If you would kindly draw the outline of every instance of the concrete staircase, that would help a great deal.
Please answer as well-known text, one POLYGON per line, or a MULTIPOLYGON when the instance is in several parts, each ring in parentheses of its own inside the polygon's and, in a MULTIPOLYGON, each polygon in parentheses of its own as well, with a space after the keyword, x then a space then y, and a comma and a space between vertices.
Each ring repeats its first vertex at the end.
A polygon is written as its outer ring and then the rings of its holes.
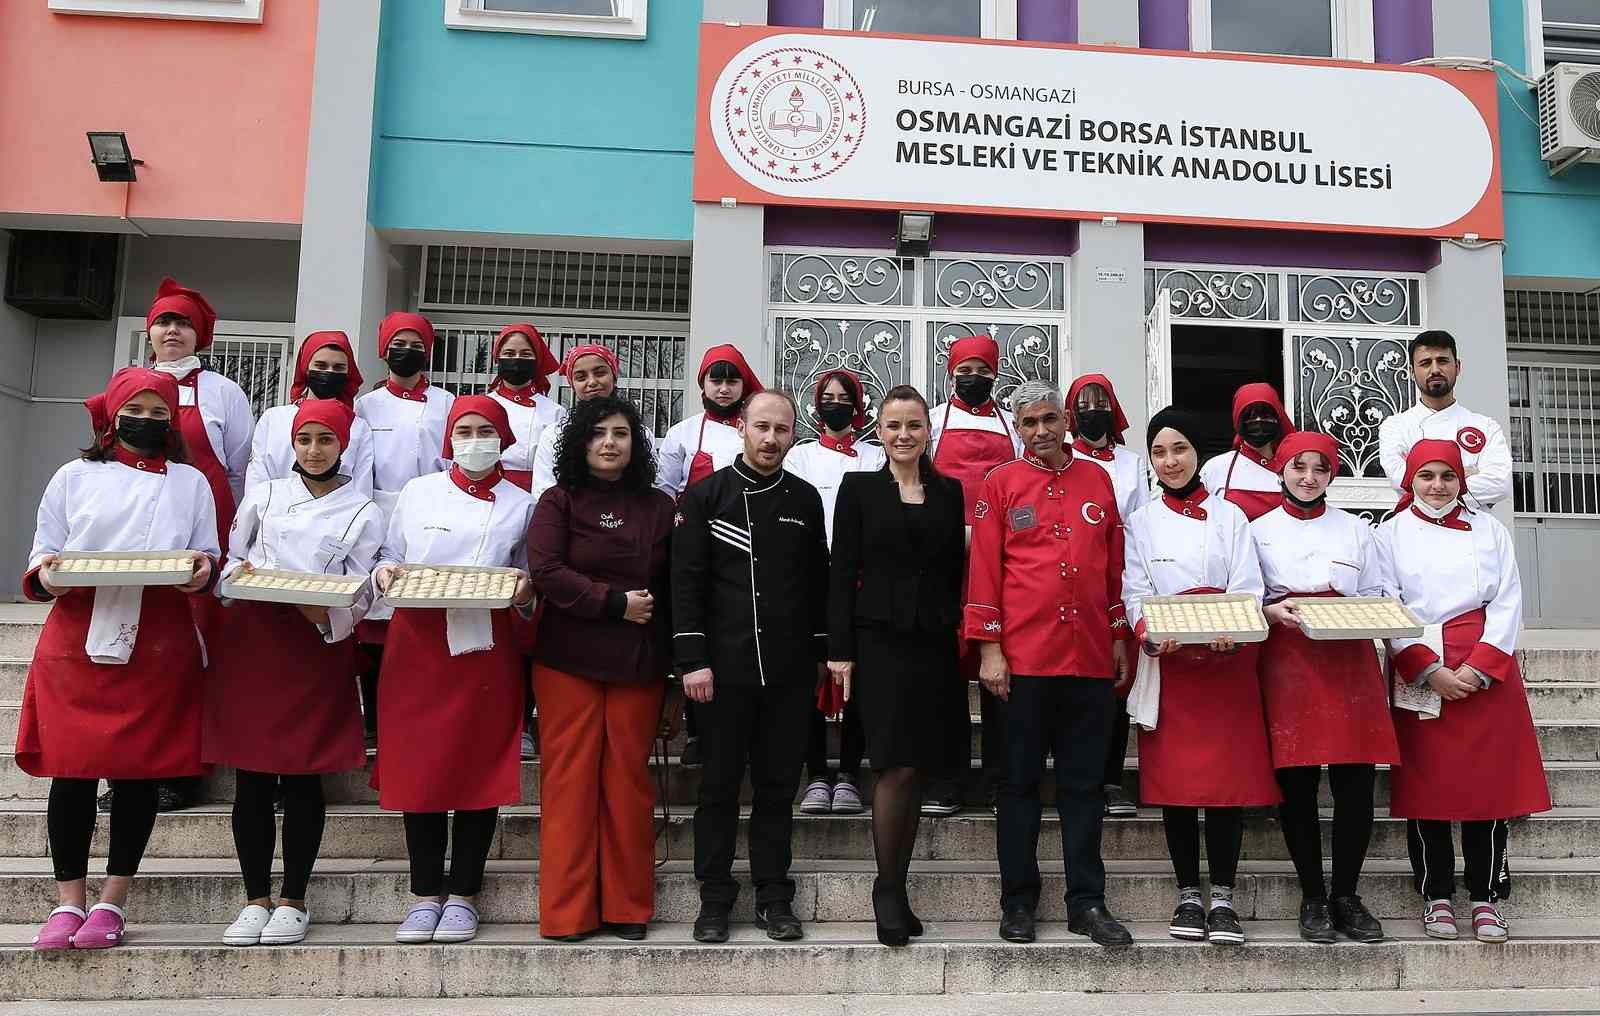
MULTIPOLYGON (((1513 941, 1500 947, 1422 938, 1407 867, 1403 823, 1380 815, 1361 891, 1392 937, 1379 945, 1311 946, 1294 933, 1300 893, 1274 818, 1267 812, 1249 819, 1236 901, 1252 940, 1243 950, 1177 943, 1164 933, 1175 890, 1157 812, 1106 822, 1111 908, 1132 927, 1138 942, 1132 952, 1108 953, 1065 931, 1060 876, 1047 874, 1039 943, 1024 948, 996 938, 998 889, 993 818, 981 804, 953 818, 924 820, 910 890, 929 934, 911 949, 885 950, 872 935, 870 818, 796 816, 796 910, 808 925, 805 943, 779 946, 745 925, 726 948, 695 945, 687 928, 698 907, 689 820, 699 775, 677 765, 675 744, 662 772, 671 812, 658 839, 657 920, 644 944, 598 938, 578 946, 547 943, 537 937, 539 765, 523 765, 525 805, 503 810, 480 908, 486 924, 478 942, 464 946, 398 946, 391 933, 409 898, 401 819, 378 809, 363 772, 328 778, 329 824, 309 897, 316 923, 306 945, 289 948, 227 949, 220 932, 243 902, 227 812, 233 775, 218 771, 205 780, 205 804, 160 818, 131 901, 130 944, 110 954, 33 954, 26 945, 54 899, 44 817, 47 782, 25 776, 9 754, 0 755, 0 999, 161 999, 290 995, 403 997, 877 993, 950 995, 1025 991, 1166 992, 1595 988, 1600 980, 1600 636, 1531 632, 1521 655, 1556 808, 1512 827, 1513 941)), ((33 607, 0 607, 0 749, 12 746, 28 658, 44 614, 33 607)), ((1060 858, 1056 820, 1046 817, 1040 857, 1060 858)), ((1137 737, 1125 770, 1125 785, 1137 791, 1137 737)), ((105 821, 96 839, 97 870, 103 870, 105 821)), ((748 890, 735 916, 750 917, 748 890)), ((1379 779, 1380 801, 1387 801, 1387 773, 1379 779)))

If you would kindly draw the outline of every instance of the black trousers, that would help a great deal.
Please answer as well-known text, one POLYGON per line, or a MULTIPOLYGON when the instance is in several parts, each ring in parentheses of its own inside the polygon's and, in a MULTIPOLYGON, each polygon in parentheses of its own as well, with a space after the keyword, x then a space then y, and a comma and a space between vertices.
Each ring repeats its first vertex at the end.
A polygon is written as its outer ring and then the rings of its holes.
POLYGON ((404 824, 409 862, 412 893, 417 896, 434 897, 450 894, 468 897, 475 896, 481 891, 486 863, 497 823, 498 808, 468 811, 454 811, 453 829, 448 812, 404 813, 404 824), (451 846, 451 860, 447 886, 445 871, 446 846, 451 846), (449 843, 453 831, 453 846, 449 843))
POLYGON ((698 803, 694 816, 695 868, 703 904, 732 905, 740 889, 731 874, 738 830, 740 785, 747 766, 753 787, 753 803, 748 832, 751 872, 758 906, 792 901, 796 887, 788 875, 792 859, 793 802, 799 784, 810 715, 815 712, 813 687, 807 684, 776 686, 716 686, 711 702, 696 704, 704 763, 698 803))
POLYGON ((363 712, 364 730, 367 735, 374 735, 377 729, 377 686, 384 648, 383 644, 371 643, 358 643, 360 671, 359 676, 359 686, 363 712))
MULTIPOLYGON (((1510 897, 1511 882, 1507 852, 1509 825, 1508 819, 1460 822, 1464 868, 1464 879, 1470 900, 1496 902, 1510 897)), ((1455 888, 1455 857, 1450 821, 1408 820, 1408 845, 1415 889, 1427 900, 1453 898, 1455 888)))
MULTIPOLYGON (((47 831, 56 882, 66 882, 85 878, 97 816, 98 779, 52 778, 47 805, 47 831)), ((113 782, 114 791, 110 815, 110 839, 107 871, 109 875, 130 877, 136 874, 152 831, 157 812, 157 780, 118 780, 113 782)))
POLYGON ((1005 767, 998 791, 997 845, 1002 881, 1002 909, 1036 908, 1042 887, 1037 854, 1042 812, 1039 791, 1047 751, 1055 757, 1056 806, 1060 820, 1069 917, 1105 903, 1105 869, 1101 854, 1104 795, 1101 779, 1108 732, 1106 717, 1113 681, 1095 678, 1012 675, 1009 701, 1004 704, 1005 767))
MULTIPOLYGON (((1336 764, 1328 767, 1334 803, 1332 830, 1332 896, 1337 897, 1355 895, 1372 834, 1375 767, 1369 764, 1336 764)), ((1323 899, 1328 895, 1323 873, 1318 796, 1322 768, 1316 766, 1279 768, 1275 773, 1284 798, 1279 807, 1280 825, 1306 899, 1323 899)))
POLYGON ((277 826, 274 810, 274 793, 281 781, 283 791, 283 840, 284 874, 280 896, 293 900, 305 900, 307 886, 318 854, 325 824, 325 801, 321 775, 279 775, 240 770, 236 774, 236 787, 232 813, 232 831, 248 900, 271 897, 271 868, 277 836, 277 826))
MULTIPOLYGON (((1210 885, 1234 888, 1242 843, 1243 809, 1238 807, 1209 807, 1205 809, 1205 826, 1204 835, 1210 885)), ((1200 847, 1199 808, 1167 806, 1163 808, 1163 825, 1179 888, 1200 887, 1200 847)))
POLYGON ((1106 786, 1122 786, 1124 778, 1130 727, 1128 714, 1126 710, 1126 700, 1113 694, 1111 701, 1110 729, 1102 783, 1106 786))
POLYGON ((865 749, 865 736, 857 697, 853 697, 845 704, 840 721, 840 764, 836 772, 828 765, 827 738, 827 722, 822 713, 814 707, 810 711, 810 716, 806 756, 807 778, 812 781, 821 780, 833 782, 838 775, 859 776, 865 749))

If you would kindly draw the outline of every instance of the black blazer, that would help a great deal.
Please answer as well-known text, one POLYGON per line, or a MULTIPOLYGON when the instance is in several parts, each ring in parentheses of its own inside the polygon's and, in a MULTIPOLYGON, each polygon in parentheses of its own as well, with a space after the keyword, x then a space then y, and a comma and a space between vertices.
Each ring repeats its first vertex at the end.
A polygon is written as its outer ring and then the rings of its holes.
POLYGON ((836 501, 830 573, 829 610, 829 659, 844 661, 855 660, 855 629, 863 626, 904 632, 950 632, 961 620, 965 558, 965 512, 961 483, 950 477, 925 478, 925 535, 920 545, 909 530, 896 479, 886 466, 878 471, 846 473, 836 501))

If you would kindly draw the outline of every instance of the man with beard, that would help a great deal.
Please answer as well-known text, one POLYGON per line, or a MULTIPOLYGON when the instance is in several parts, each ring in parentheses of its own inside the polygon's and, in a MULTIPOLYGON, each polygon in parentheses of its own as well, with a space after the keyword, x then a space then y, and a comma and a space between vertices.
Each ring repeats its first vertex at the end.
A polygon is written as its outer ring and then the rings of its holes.
MULTIPOLYGON (((1408 480, 1405 465, 1410 450, 1421 439, 1440 439, 1454 442, 1460 448, 1471 492, 1465 496, 1470 507, 1488 509, 1511 495, 1512 460, 1502 428, 1493 418, 1469 410, 1457 402, 1454 392, 1461 370, 1456 341, 1448 331, 1430 330, 1418 334, 1408 345, 1412 376, 1418 392, 1418 402, 1404 412, 1386 418, 1380 426, 1380 462, 1390 483, 1400 491, 1408 480)), ((1403 495, 1397 511, 1409 504, 1409 495, 1403 495)))

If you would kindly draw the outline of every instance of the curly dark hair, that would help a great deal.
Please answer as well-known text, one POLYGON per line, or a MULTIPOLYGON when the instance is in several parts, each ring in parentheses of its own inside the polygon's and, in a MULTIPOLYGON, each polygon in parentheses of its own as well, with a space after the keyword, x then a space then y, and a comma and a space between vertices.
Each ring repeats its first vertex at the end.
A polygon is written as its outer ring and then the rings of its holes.
POLYGON ((628 422, 632 435, 631 455, 621 480, 624 489, 635 492, 647 490, 653 485, 656 474, 656 461, 638 410, 631 401, 613 396, 606 396, 576 403, 564 423, 558 440, 554 471, 557 484, 570 489, 575 489, 587 483, 591 476, 587 460, 587 442, 595 427, 603 420, 614 415, 622 415, 628 422))

